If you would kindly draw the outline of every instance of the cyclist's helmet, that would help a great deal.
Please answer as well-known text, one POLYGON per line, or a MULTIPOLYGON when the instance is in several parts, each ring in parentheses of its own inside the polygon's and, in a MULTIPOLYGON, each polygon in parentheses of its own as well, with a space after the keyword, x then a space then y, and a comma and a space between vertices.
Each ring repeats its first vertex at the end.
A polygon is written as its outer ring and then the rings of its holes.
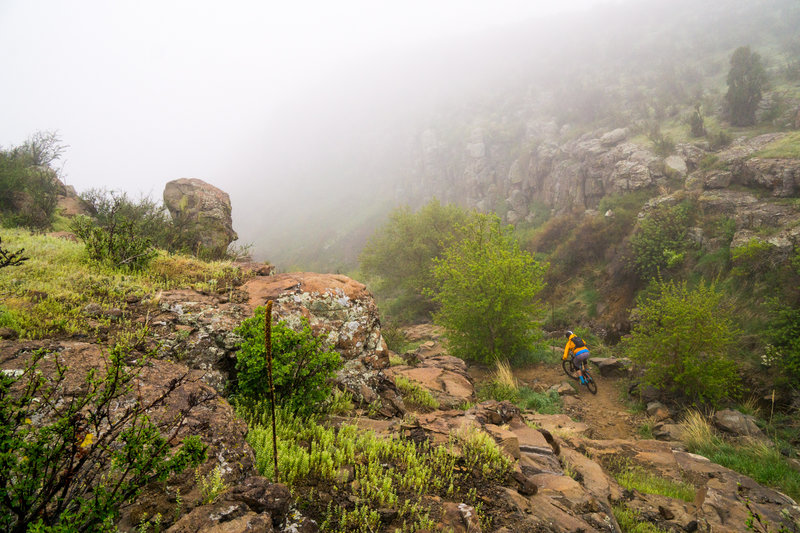
POLYGON ((570 330, 567 330, 566 335, 567 338, 571 337, 573 334, 574 333, 570 330))

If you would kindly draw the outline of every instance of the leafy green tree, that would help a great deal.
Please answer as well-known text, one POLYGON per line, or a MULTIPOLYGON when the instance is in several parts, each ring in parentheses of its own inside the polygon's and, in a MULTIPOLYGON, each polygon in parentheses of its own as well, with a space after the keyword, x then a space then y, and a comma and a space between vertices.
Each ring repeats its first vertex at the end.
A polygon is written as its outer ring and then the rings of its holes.
POLYGON ((370 285, 377 297, 385 302, 388 314, 404 320, 430 316, 435 307, 430 297, 424 294, 424 289, 433 285, 433 259, 442 253, 447 243, 458 234, 459 228, 469 220, 471 213, 455 205, 441 205, 438 200, 434 199, 414 213, 407 207, 396 209, 385 224, 374 233, 365 246, 360 257, 361 268, 365 275, 376 278, 370 285))
POLYGON ((697 401, 716 404, 735 391, 738 385, 737 364, 729 357, 738 337, 738 331, 725 311, 723 296, 714 283, 689 289, 686 283, 656 280, 639 299, 637 320, 634 324, 631 335, 623 340, 625 353, 644 368, 644 381, 659 389, 697 401))
POLYGON ((0 216, 4 219, 6 224, 39 228, 49 227, 57 204, 57 196, 61 186, 58 180, 58 172, 50 166, 61 156, 65 148, 56 133, 40 132, 32 136, 22 145, 8 149, 0 149, 0 216))
POLYGON ((762 98, 764 89, 767 81, 767 76, 759 54, 751 51, 749 46, 737 48, 730 59, 730 68, 727 79, 728 90, 726 95, 726 99, 731 125, 736 126, 747 126, 755 124, 755 113, 762 98))
POLYGON ((56 532, 113 531, 121 505, 129 503, 150 483, 162 481, 206 460, 206 449, 197 436, 186 437, 178 449, 173 451, 170 442, 176 439, 184 420, 203 399, 191 398, 187 408, 163 423, 154 423, 149 416, 187 379, 187 375, 170 382, 160 394, 150 401, 142 401, 133 390, 145 359, 140 357, 137 365, 128 366, 129 350, 116 345, 109 354, 103 374, 91 370, 80 387, 68 386, 65 379, 68 369, 58 355, 42 350, 36 352, 25 370, 18 377, 0 372, 0 527, 4 531, 23 533, 27 531, 56 532), (55 370, 47 375, 39 369, 46 358, 54 361, 55 370))
MULTIPOLYGON (((301 331, 295 331, 282 321, 272 326, 273 379, 276 402, 281 409, 289 413, 306 416, 320 411, 331 390, 331 380, 336 372, 342 365, 341 357, 338 352, 327 350, 324 345, 324 339, 313 334, 307 321, 303 318, 301 331)), ((241 399, 251 402, 269 401, 269 379, 264 342, 265 336, 265 307, 258 307, 254 316, 245 320, 235 331, 242 339, 237 355, 236 368, 238 373, 235 391, 241 399)))
POLYGON ((535 338, 536 319, 543 309, 535 298, 544 286, 543 277, 547 266, 538 262, 527 252, 521 250, 509 226, 503 227, 497 215, 477 214, 474 220, 460 229, 461 239, 453 242, 445 249, 441 257, 434 260, 435 289, 427 291, 441 307, 434 315, 434 321, 446 329, 450 345, 454 354, 463 358, 490 363, 498 359, 516 358, 532 349, 535 338))

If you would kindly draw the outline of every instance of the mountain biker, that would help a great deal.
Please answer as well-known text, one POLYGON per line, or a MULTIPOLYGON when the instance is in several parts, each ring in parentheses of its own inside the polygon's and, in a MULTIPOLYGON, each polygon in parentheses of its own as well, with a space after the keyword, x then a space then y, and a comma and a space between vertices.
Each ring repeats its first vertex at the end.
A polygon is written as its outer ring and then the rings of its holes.
POLYGON ((574 353, 573 363, 577 370, 582 384, 586 383, 582 369, 589 357, 589 351, 584 341, 572 332, 568 330, 566 333, 567 341, 562 359, 564 360, 568 359, 570 351, 574 353))

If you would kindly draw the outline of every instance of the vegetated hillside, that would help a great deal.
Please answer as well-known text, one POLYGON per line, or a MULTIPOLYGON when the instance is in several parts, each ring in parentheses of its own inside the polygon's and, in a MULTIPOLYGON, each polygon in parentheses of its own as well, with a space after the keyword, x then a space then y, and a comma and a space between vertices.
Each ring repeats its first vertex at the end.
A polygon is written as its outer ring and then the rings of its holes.
MULTIPOLYGON (((526 171, 533 153, 543 145, 558 147, 585 134, 602 129, 628 128, 633 143, 651 149, 656 138, 664 149, 671 143, 708 141, 713 147, 719 145, 727 132, 734 136, 783 129, 792 125, 800 99, 797 26, 800 20, 796 2, 776 0, 756 5, 746 1, 678 2, 634 2, 598 7, 565 20, 556 17, 527 23, 452 46, 452 50, 431 52, 446 68, 447 81, 438 80, 435 68, 418 68, 423 75, 416 84, 436 90, 441 99, 420 100, 417 112, 403 108, 409 117, 392 134, 382 132, 389 120, 378 113, 373 126, 382 133, 380 151, 363 142, 365 154, 352 149, 347 164, 338 160, 316 172, 337 177, 336 184, 359 183, 351 195, 337 195, 337 212, 323 215, 317 226, 324 239, 292 239, 291 216, 285 216, 287 238, 267 252, 280 265, 314 263, 327 270, 352 270, 357 253, 340 254, 339 250, 356 250, 363 241, 362 232, 353 230, 351 213, 369 211, 388 201, 366 224, 374 227, 393 205, 419 206, 434 197, 506 216, 513 191, 508 185, 526 171), (739 46, 749 46, 762 57, 769 80, 759 111, 757 129, 739 130, 729 126, 723 105, 731 56, 739 46), (691 138, 688 123, 698 104, 708 138, 691 138), (373 164, 376 157, 390 160, 392 164, 373 164), (293 250, 284 261, 284 250, 293 250)), ((564 200, 555 206, 550 198, 527 197, 527 208, 565 208, 564 200)), ((600 191, 588 203, 576 197, 579 207, 595 207, 605 191, 600 191)), ((414 57, 415 61, 428 66, 428 58, 414 57)), ((320 210, 308 205, 309 214, 316 216, 320 210)), ((576 196, 576 191, 562 191, 562 196, 576 196)))

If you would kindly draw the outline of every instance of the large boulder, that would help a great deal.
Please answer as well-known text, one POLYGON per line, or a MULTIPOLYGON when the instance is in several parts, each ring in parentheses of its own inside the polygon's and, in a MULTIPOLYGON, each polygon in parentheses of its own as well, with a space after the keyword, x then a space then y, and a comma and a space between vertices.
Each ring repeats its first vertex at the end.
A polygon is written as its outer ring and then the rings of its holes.
POLYGON ((249 304, 252 309, 265 304, 268 300, 274 300, 273 315, 275 320, 285 320, 292 328, 299 328, 302 317, 307 320, 315 334, 326 336, 329 346, 339 352, 345 360, 361 359, 368 367, 379 368, 388 366, 388 351, 381 335, 378 309, 371 294, 363 284, 343 275, 296 272, 258 278, 248 281, 242 288, 249 294, 249 304))
POLYGON ((232 226, 230 197, 227 193, 201 180, 193 178, 182 178, 166 183, 163 195, 164 203, 173 219, 187 239, 186 245, 194 250, 198 247, 206 253, 214 257, 220 257, 225 254, 229 244, 239 238, 232 226))

